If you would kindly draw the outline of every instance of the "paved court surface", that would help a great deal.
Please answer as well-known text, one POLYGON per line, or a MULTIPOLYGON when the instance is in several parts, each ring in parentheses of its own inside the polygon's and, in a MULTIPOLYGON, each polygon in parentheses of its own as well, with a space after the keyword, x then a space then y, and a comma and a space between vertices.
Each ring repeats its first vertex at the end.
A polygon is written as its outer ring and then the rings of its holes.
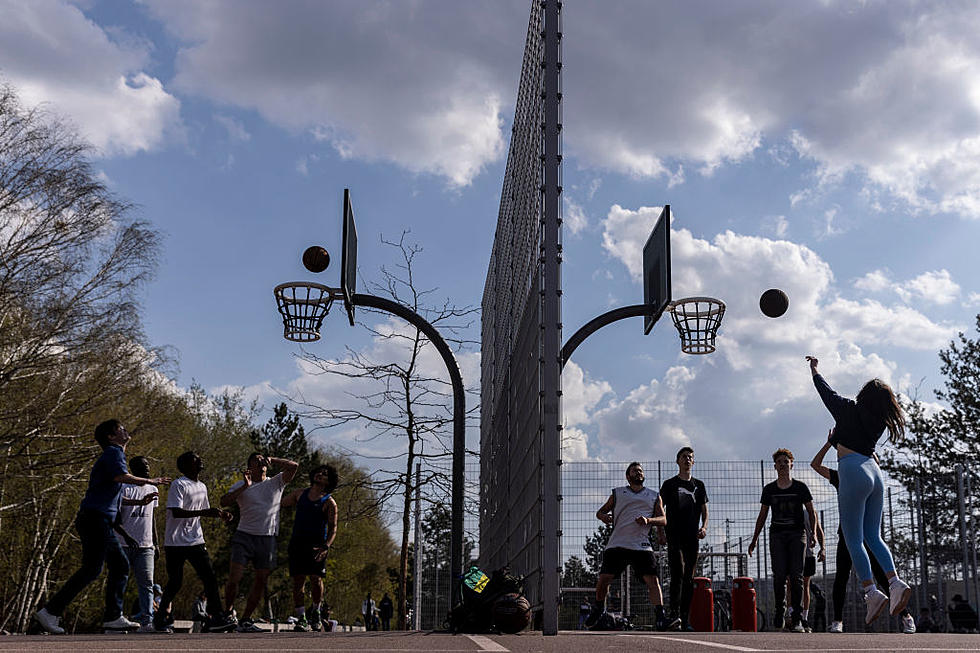
POLYGON ((180 651, 195 652, 247 650, 289 653, 295 651, 370 651, 379 653, 440 652, 473 653, 485 652, 512 653, 598 653, 606 651, 721 653, 725 651, 768 652, 826 651, 831 652, 940 651, 980 651, 980 635, 918 634, 861 634, 723 633, 715 634, 562 632, 554 638, 532 633, 517 635, 451 635, 440 633, 397 632, 381 633, 285 633, 274 634, 225 634, 30 636, 0 637, 0 651, 138 651, 147 653, 180 651))

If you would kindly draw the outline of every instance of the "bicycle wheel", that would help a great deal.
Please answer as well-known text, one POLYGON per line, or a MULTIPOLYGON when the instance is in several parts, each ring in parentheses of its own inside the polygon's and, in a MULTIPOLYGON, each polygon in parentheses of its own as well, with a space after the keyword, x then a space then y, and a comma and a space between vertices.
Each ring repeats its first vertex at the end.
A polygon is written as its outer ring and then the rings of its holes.
POLYGON ((765 613, 761 609, 757 608, 757 632, 761 632, 766 631, 767 625, 767 621, 765 613))
POLYGON ((724 605, 719 603, 715 605, 714 616, 714 632, 727 632, 731 630, 731 620, 728 612, 724 605))

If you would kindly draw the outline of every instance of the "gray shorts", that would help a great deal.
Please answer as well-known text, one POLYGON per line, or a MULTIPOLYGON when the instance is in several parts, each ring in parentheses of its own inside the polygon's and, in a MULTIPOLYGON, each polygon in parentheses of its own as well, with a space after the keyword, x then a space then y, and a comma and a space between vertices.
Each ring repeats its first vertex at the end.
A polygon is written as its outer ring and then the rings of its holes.
POLYGON ((263 569, 274 570, 277 565, 277 536, 262 536, 245 533, 237 530, 231 538, 230 560, 233 562, 245 565, 250 561, 255 569, 263 569))

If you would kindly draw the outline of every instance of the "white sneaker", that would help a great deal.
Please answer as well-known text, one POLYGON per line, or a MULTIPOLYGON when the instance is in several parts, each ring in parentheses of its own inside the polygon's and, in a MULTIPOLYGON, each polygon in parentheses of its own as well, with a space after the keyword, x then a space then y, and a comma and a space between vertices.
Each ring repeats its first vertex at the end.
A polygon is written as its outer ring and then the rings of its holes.
POLYGON ((911 597, 912 591, 908 584, 901 580, 896 575, 889 584, 890 606, 890 614, 895 617, 906 607, 911 597))
POLYGON ((916 627, 915 622, 911 614, 907 614, 901 618, 902 628, 902 632, 905 634, 912 634, 916 633, 916 627))
POLYGON ((128 619, 123 615, 120 615, 117 619, 110 621, 103 622, 103 628, 111 630, 119 630, 138 629, 141 625, 128 619))
POLYGON ((876 588, 873 587, 864 594, 864 600, 867 606, 866 619, 866 624, 870 624, 876 620, 880 615, 889 601, 887 596, 876 588))
POLYGON ((844 633, 842 621, 833 621, 828 628, 827 632, 834 633, 844 633))
POLYGON ((65 630, 59 626, 60 617, 51 614, 44 608, 43 608, 36 613, 35 614, 35 619, 46 632, 53 634, 64 634, 65 630))

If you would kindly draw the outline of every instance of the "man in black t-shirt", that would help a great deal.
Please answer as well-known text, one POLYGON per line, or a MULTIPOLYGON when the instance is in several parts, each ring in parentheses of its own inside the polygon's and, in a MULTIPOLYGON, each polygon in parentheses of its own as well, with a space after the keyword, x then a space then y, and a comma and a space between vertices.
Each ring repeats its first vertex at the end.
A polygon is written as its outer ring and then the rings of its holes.
POLYGON ((761 506, 753 537, 747 552, 752 556, 770 508, 772 512, 769 542, 776 610, 775 624, 783 624, 783 610, 787 576, 790 580, 792 613, 791 628, 794 632, 805 632, 802 622, 802 609, 803 571, 806 540, 803 512, 804 507, 815 529, 818 521, 812 502, 812 496, 806 484, 791 478, 793 455, 788 449, 779 449, 772 455, 778 479, 764 486, 761 499, 761 506))
POLYGON ((661 544, 666 540, 670 573, 669 600, 671 615, 669 629, 693 630, 688 621, 689 611, 693 593, 693 579, 696 567, 700 539, 705 538, 708 519, 708 499, 703 481, 693 478, 694 450, 685 446, 678 451, 676 458, 679 474, 663 482, 658 499, 663 502, 667 518, 667 526, 659 529, 661 544))

